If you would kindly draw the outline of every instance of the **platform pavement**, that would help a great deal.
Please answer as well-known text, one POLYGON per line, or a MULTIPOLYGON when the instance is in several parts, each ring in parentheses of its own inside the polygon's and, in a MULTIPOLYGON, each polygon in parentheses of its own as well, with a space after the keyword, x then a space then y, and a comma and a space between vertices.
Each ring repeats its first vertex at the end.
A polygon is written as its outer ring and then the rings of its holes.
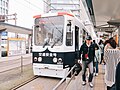
POLYGON ((0 57, 0 62, 8 61, 17 59, 21 58, 21 56, 25 57, 29 57, 32 56, 32 53, 28 53, 30 54, 24 54, 11 56, 5 57, 0 57))
POLYGON ((106 85, 104 80, 104 76, 105 72, 104 65, 99 65, 99 75, 98 76, 94 76, 93 81, 94 86, 95 87, 91 88, 88 83, 84 86, 82 84, 82 79, 81 76, 82 78, 81 74, 83 73, 81 73, 77 76, 75 80, 72 80, 72 81, 68 86, 66 89, 67 90, 107 90, 106 85))

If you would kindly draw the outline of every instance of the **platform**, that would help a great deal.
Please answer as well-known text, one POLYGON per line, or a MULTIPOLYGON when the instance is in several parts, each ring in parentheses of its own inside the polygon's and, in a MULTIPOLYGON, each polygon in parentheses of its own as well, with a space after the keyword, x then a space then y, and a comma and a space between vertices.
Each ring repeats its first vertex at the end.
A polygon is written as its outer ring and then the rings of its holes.
POLYGON ((107 90, 107 88, 105 84, 104 77, 105 72, 104 65, 101 65, 100 63, 99 68, 99 75, 98 76, 94 76, 93 81, 94 86, 95 87, 91 88, 88 83, 84 86, 82 84, 82 78, 81 73, 77 76, 75 80, 72 80, 68 87, 67 86, 66 90, 107 90))

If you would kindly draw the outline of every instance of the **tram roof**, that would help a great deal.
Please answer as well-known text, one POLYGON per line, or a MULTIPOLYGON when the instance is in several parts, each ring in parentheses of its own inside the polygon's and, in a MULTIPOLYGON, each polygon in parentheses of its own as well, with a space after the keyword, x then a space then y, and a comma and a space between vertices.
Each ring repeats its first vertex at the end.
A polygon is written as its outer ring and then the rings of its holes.
POLYGON ((33 18, 37 18, 49 16, 62 16, 66 15, 74 17, 74 15, 70 13, 66 12, 58 12, 56 13, 49 13, 38 15, 33 16, 33 18))
POLYGON ((4 31, 13 32, 24 34, 31 34, 32 33, 32 29, 27 28, 14 25, 9 24, 2 22, 0 22, 0 31, 4 31))

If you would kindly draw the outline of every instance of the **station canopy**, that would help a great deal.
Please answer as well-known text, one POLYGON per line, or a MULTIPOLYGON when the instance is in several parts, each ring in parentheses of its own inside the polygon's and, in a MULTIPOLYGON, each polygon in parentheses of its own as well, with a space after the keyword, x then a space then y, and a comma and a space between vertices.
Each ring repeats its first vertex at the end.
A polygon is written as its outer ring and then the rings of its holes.
POLYGON ((26 34, 32 34, 32 29, 27 28, 14 25, 9 24, 2 22, 0 22, 0 32, 4 31, 17 33, 26 34))
POLYGON ((93 13, 95 20, 94 19, 95 23, 94 25, 97 27, 95 28, 105 28, 103 27, 108 28, 106 27, 110 28, 115 26, 120 25, 120 0, 88 0, 86 1, 91 1, 92 3, 93 10, 94 14, 93 13))

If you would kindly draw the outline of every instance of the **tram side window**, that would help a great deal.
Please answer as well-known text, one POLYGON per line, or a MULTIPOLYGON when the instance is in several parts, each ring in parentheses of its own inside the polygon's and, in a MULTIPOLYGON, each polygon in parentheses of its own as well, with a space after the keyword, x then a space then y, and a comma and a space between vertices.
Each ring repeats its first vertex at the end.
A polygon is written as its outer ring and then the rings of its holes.
POLYGON ((73 35, 72 34, 74 33, 70 32, 67 32, 66 35, 66 45, 68 46, 72 46, 73 44, 73 35))
POLYGON ((71 22, 69 21, 67 25, 66 32, 66 46, 72 46, 73 44, 73 32, 71 30, 71 22))

